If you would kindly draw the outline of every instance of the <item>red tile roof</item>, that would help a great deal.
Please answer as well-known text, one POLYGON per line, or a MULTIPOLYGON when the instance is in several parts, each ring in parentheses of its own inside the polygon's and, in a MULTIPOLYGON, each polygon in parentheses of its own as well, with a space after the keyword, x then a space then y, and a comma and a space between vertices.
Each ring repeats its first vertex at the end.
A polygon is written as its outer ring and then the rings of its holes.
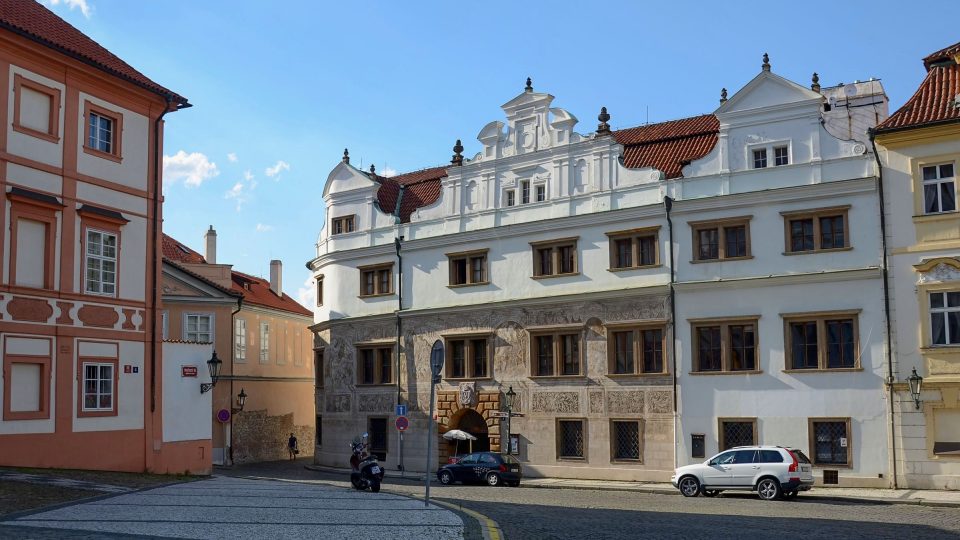
POLYGON ((243 296, 235 292, 232 289, 224 287, 212 280, 187 268, 176 262, 165 258, 163 262, 192 277, 228 295, 235 297, 243 296))
POLYGON ((243 295, 243 304, 250 304, 312 317, 313 313, 285 293, 278 297, 270 288, 270 281, 236 271, 232 271, 232 290, 243 295))
POLYGON ((187 99, 154 82, 74 27, 34 0, 0 0, 0 27, 21 35, 122 79, 158 94, 169 97, 173 102, 182 105, 187 105, 187 99))
POLYGON ((399 214, 402 222, 409 222, 411 214, 418 208, 433 204, 439 198, 441 179, 447 176, 446 171, 447 167, 440 166, 389 177, 378 177, 377 179, 381 184, 377 194, 377 202, 383 212, 393 215, 396 210, 397 199, 401 184, 404 188, 399 214))
POLYGON ((879 133, 946 123, 960 122, 960 109, 957 102, 960 97, 960 67, 954 59, 960 54, 960 42, 930 55, 923 60, 928 70, 926 77, 912 97, 899 109, 878 126, 875 131, 879 133))
POLYGON ((632 168, 652 167, 664 172, 666 179, 682 177, 682 168, 686 163, 704 156, 712 150, 718 140, 719 122, 714 115, 704 115, 615 131, 613 135, 618 143, 624 146, 623 160, 625 167, 632 168))
POLYGON ((196 264, 206 262, 203 256, 164 233, 162 236, 162 250, 163 258, 169 260, 182 263, 196 264))

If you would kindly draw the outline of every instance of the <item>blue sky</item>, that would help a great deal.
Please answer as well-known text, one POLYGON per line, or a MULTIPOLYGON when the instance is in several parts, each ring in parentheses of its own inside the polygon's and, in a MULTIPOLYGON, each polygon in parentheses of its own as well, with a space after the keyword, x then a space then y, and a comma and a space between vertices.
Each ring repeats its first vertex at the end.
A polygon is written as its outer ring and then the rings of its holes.
POLYGON ((955 2, 924 3, 836 1, 818 3, 752 2, 607 2, 360 2, 205 0, 43 0, 52 10, 154 80, 188 97, 195 107, 167 116, 165 147, 166 161, 165 232, 202 252, 202 234, 211 223, 218 231, 218 259, 244 272, 268 276, 270 258, 284 260, 284 290, 311 306, 305 264, 315 254, 314 246, 324 218, 322 191, 326 177, 348 146, 354 165, 375 163, 379 172, 403 172, 449 162, 455 139, 463 139, 466 157, 480 150, 475 136, 487 122, 503 117, 499 106, 522 91, 526 76, 533 77, 534 89, 556 95, 554 103, 579 117, 578 132, 594 131, 599 107, 607 106, 615 129, 714 111, 722 86, 732 94, 760 71, 762 53, 769 52, 774 72, 805 85, 816 70, 824 86, 873 77, 881 78, 895 111, 912 93, 923 78, 922 56, 958 41, 955 2))

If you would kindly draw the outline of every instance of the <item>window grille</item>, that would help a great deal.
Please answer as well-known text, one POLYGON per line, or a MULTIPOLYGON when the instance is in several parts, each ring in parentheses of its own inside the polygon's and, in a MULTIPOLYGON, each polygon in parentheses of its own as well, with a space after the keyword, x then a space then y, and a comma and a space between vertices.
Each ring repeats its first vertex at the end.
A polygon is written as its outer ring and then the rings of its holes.
POLYGON ((750 446, 754 445, 754 426, 753 422, 741 421, 725 421, 723 424, 723 450, 739 446, 750 446))
POLYGON ((584 428, 583 421, 575 420, 571 421, 559 421, 559 451, 558 453, 560 458, 572 458, 579 459, 584 457, 584 428))
POLYGON ((848 461, 848 451, 846 421, 830 421, 828 422, 813 422, 815 439, 814 460, 816 464, 841 464, 846 465, 848 461))
POLYGON ((617 421, 613 423, 613 440, 614 450, 613 455, 616 460, 640 460, 640 424, 636 421, 617 421))

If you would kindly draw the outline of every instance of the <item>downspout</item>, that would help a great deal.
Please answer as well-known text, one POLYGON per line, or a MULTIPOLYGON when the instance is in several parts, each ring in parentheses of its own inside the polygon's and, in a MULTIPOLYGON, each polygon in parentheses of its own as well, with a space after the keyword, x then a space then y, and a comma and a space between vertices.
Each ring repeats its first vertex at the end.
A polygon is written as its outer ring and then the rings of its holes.
POLYGON ((663 200, 668 224, 670 277, 669 290, 670 311, 671 361, 673 365, 672 374, 674 431, 675 438, 674 461, 675 468, 679 466, 678 450, 679 446, 678 425, 678 402, 677 391, 678 387, 677 376, 678 371, 676 349, 675 300, 675 272, 673 226, 671 214, 673 202, 672 198, 665 195, 663 200))
POLYGON ((886 360, 888 371, 887 384, 890 415, 891 455, 893 482, 893 488, 898 489, 896 454, 896 442, 894 400, 894 392, 893 385, 895 381, 894 373, 892 364, 893 358, 889 284, 888 261, 888 248, 887 244, 884 188, 882 170, 882 166, 877 149, 875 139, 875 130, 869 129, 869 135, 877 167, 877 183, 879 203, 882 253, 882 270, 886 335, 886 360))
POLYGON ((234 371, 236 348, 235 316, 242 308, 243 298, 242 294, 237 300, 237 308, 231 312, 231 330, 233 350, 230 356, 230 383, 229 406, 231 410, 230 421, 229 460, 229 465, 233 465, 233 446, 232 441, 234 437, 234 430, 233 426, 234 416, 232 412, 233 406, 234 386, 235 373, 234 371))
POLYGON ((150 367, 150 379, 151 413, 155 412, 156 406, 156 384, 157 336, 157 313, 159 309, 158 282, 158 254, 162 240, 160 234, 159 206, 161 197, 161 169, 162 165, 160 157, 160 126, 165 115, 170 112, 172 101, 171 96, 165 96, 165 108, 155 121, 154 126, 154 167, 153 190, 154 197, 153 204, 152 235, 155 242, 151 257, 151 288, 153 312, 151 318, 150 367))

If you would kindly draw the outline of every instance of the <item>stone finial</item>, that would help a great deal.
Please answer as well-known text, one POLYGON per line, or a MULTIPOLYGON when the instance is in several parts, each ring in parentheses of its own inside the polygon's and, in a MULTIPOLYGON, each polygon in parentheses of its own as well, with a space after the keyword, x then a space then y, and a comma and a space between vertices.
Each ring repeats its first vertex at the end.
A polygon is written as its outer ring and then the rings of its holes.
POLYGON ((728 97, 728 92, 726 88, 722 88, 721 90, 720 97, 720 103, 722 104, 726 102, 728 97))
POLYGON ((818 73, 814 72, 812 76, 812 80, 811 89, 816 92, 820 92, 821 90, 821 86, 819 82, 819 78, 818 73))
POLYGON ((533 93, 532 80, 529 76, 526 80, 525 92, 528 93, 533 93))
POLYGON ((348 164, 349 164, 350 160, 348 149, 345 148, 343 153, 342 162, 348 164))
POLYGON ((771 70, 771 66, 769 62, 769 57, 767 53, 764 53, 763 57, 762 70, 765 71, 769 72, 771 70))
POLYGON ((454 154, 452 158, 451 163, 455 165, 462 166, 463 162, 463 158, 462 153, 464 148, 460 139, 457 139, 455 144, 453 148, 454 154))
POLYGON ((370 166, 369 172, 370 170, 370 177, 374 178, 377 176, 375 170, 375 166, 376 165, 372 164, 370 166))
POLYGON ((611 116, 608 112, 606 107, 602 107, 598 116, 599 123, 597 130, 597 134, 599 135, 610 134, 610 127, 608 122, 611 118, 611 116))

